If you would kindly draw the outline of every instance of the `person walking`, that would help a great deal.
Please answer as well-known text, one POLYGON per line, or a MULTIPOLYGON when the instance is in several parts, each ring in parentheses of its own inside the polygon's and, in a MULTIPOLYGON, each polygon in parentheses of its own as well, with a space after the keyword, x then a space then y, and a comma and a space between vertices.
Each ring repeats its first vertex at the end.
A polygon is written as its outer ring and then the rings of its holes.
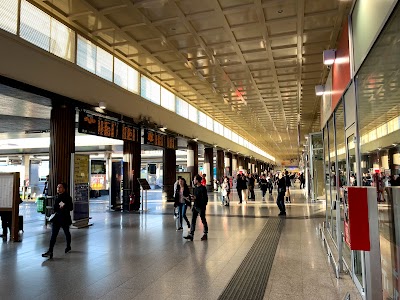
POLYGON ((286 211, 285 207, 284 198, 286 190, 286 183, 285 176, 281 175, 283 174, 281 172, 278 177, 278 189, 277 204, 280 211, 279 216, 286 216, 286 211))
POLYGON ((299 177, 300 183, 300 189, 304 188, 305 184, 305 180, 303 172, 302 174, 301 172, 299 177))
POLYGON ((207 221, 205 215, 208 202, 208 198, 207 191, 205 187, 200 184, 202 179, 200 175, 196 175, 194 179, 195 188, 194 189, 194 194, 193 198, 194 200, 194 204, 192 210, 193 213, 192 216, 191 232, 186 236, 184 238, 188 240, 193 241, 197 218, 199 214, 204 228, 204 233, 200 241, 204 241, 208 239, 208 226, 207 221))
POLYGON ((255 194, 254 190, 255 184, 255 180, 254 176, 250 173, 248 175, 247 182, 248 192, 248 196, 249 200, 255 201, 255 194))
POLYGON ((264 174, 262 174, 262 175, 259 182, 260 182, 260 188, 262 192, 262 201, 265 201, 265 196, 268 189, 268 181, 266 179, 264 174))
POLYGON ((285 175, 286 189, 285 198, 285 202, 290 203, 291 203, 290 194, 291 181, 290 176, 288 173, 288 171, 285 171, 285 175))
POLYGON ((222 201, 222 205, 229 206, 230 198, 229 200, 230 190, 230 186, 228 177, 225 176, 222 183, 221 187, 222 201))
POLYGON ((242 175, 240 174, 237 175, 236 183, 236 187, 239 199, 239 203, 237 204, 241 204, 242 202, 242 188, 243 190, 242 175))
POLYGON ((186 215, 187 207, 187 206, 191 207, 191 201, 189 200, 190 194, 186 181, 184 178, 180 177, 178 181, 179 181, 178 185, 175 192, 175 197, 174 208, 178 207, 179 211, 179 226, 177 230, 177 231, 182 230, 183 230, 183 219, 185 220, 189 229, 190 229, 190 223, 186 215))
POLYGON ((55 198, 53 209, 55 214, 52 220, 52 232, 50 241, 50 245, 48 251, 42 254, 42 257, 46 257, 53 258, 53 250, 60 228, 62 228, 66 237, 66 242, 67 246, 65 249, 65 253, 71 252, 71 235, 68 227, 72 224, 70 213, 73 209, 73 205, 71 196, 66 192, 67 185, 64 183, 59 183, 57 186, 57 194, 55 198))
POLYGON ((241 176, 242 178, 242 182, 241 180, 242 186, 242 190, 243 198, 247 204, 248 196, 248 179, 246 175, 244 174, 242 174, 241 176))
POLYGON ((266 179, 268 183, 268 186, 269 194, 272 195, 274 185, 273 180, 273 175, 270 173, 267 177, 266 179))

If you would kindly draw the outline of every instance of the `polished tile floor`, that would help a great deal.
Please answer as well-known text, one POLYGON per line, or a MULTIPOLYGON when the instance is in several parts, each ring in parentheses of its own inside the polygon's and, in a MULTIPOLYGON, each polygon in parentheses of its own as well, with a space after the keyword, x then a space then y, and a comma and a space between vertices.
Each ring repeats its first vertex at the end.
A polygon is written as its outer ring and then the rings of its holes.
MULTIPOLYGON (((43 215, 37 213, 35 203, 23 203, 20 207, 20 213, 24 215, 24 232, 20 244, 4 240, 0 247, 0 299, 217 299, 243 260, 269 217, 277 218, 278 210, 275 203, 276 193, 262 203, 260 192, 256 194, 257 201, 239 205, 235 192, 230 207, 221 206, 218 193, 210 193, 210 200, 207 210, 207 218, 209 225, 209 239, 205 242, 200 241, 202 226, 199 219, 194 242, 185 241, 182 236, 187 234, 186 225, 183 232, 176 232, 172 203, 162 203, 160 191, 149 191, 148 212, 138 213, 108 212, 108 203, 100 198, 91 202, 91 217, 94 225, 88 228, 72 230, 72 253, 64 254, 65 242, 62 230, 59 235, 52 260, 43 259, 41 255, 48 247, 51 229, 44 227, 43 215)), ((336 280, 324 254, 316 229, 323 220, 325 209, 323 202, 311 203, 306 201, 301 190, 295 190, 291 193, 295 201, 287 207, 287 215, 265 294, 264 299, 342 299, 345 292, 350 291, 353 299, 360 299, 350 279, 336 280)))

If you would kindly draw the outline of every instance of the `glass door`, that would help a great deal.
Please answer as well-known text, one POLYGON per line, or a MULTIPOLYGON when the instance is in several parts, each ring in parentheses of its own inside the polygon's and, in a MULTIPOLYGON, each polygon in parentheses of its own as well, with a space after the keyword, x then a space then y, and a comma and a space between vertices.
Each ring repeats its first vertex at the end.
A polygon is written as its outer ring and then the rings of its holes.
MULTIPOLYGON (((348 186, 358 186, 359 184, 357 181, 357 156, 355 144, 356 144, 355 125, 346 130, 347 169, 347 180, 348 186)), ((365 280, 364 276, 365 272, 364 259, 364 255, 363 251, 351 251, 351 262, 352 260, 351 268, 351 272, 353 279, 357 286, 360 291, 364 290, 365 284, 365 280)), ((348 246, 345 242, 344 244, 343 251, 345 256, 346 251, 349 251, 348 246)))

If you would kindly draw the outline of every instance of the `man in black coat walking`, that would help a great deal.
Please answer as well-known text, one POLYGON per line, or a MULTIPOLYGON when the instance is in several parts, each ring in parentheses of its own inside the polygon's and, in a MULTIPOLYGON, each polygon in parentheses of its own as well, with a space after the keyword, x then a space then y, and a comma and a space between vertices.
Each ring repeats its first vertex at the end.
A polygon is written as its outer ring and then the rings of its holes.
POLYGON ((71 252, 71 235, 68 227, 72 224, 70 213, 73 209, 73 205, 71 196, 66 193, 66 183, 61 183, 57 185, 57 195, 54 202, 54 207, 53 205, 55 215, 52 220, 52 233, 50 241, 50 245, 48 251, 42 254, 42 257, 53 257, 53 249, 56 242, 56 239, 59 232, 60 228, 62 228, 66 237, 67 246, 65 249, 65 253, 71 252))

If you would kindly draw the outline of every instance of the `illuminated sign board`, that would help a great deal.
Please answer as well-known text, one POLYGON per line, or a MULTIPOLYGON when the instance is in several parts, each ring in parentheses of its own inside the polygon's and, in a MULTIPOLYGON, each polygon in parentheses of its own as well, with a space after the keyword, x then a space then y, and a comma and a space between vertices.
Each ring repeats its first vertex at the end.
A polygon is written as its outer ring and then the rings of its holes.
POLYGON ((172 136, 168 136, 164 134, 150 130, 146 129, 144 129, 144 144, 157 146, 160 147, 170 149, 177 149, 177 141, 176 137, 172 136))
POLYGON ((108 119, 88 113, 81 111, 80 110, 79 115, 78 132, 92 135, 110 138, 128 141, 138 142, 138 129, 132 125, 117 121, 108 119))

